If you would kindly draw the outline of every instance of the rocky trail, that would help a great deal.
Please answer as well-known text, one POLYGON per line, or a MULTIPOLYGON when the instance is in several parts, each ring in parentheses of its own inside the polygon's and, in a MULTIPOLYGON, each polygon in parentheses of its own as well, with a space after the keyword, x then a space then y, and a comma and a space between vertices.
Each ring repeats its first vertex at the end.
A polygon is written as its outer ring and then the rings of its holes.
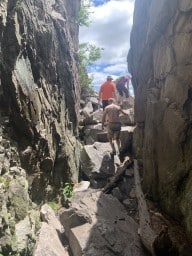
MULTIPOLYGON (((57 215, 60 221, 60 224, 51 209, 44 205, 41 211, 44 220, 47 226, 52 224, 52 228, 56 229, 55 235, 59 232, 68 245, 66 250, 64 255, 78 256, 82 255, 91 256, 99 256, 103 255, 109 256, 138 255, 148 255, 144 248, 138 235, 138 215, 137 204, 134 185, 133 169, 128 160, 119 167, 121 175, 113 176, 117 178, 112 182, 107 183, 103 189, 99 189, 87 188, 87 182, 82 181, 75 190, 73 201, 68 209, 62 208, 58 211, 57 215), (59 224, 59 229, 55 223, 57 220, 59 224), (129 164, 128 168, 124 167, 129 164)), ((40 243, 35 255, 53 255, 51 254, 43 254, 47 248, 41 248, 42 244, 49 244, 46 242, 40 243)), ((53 238, 52 236, 51 250, 55 253, 53 238)), ((55 241, 55 245, 58 249, 58 245, 55 241)), ((48 231, 44 229, 44 233, 48 231)), ((61 255, 59 251, 57 255, 61 255)))
POLYGON ((82 110, 84 117, 84 144, 81 156, 81 181, 74 186, 73 194, 74 193, 73 199, 68 208, 63 207, 55 214, 53 210, 47 205, 42 206, 41 214, 44 221, 44 225, 40 233, 40 237, 34 256, 44 255, 97 256, 122 256, 169 255, 191 255, 191 250, 185 234, 180 225, 165 217, 154 203, 146 200, 141 188, 142 179, 140 177, 140 172, 142 175, 142 167, 138 165, 137 160, 133 160, 131 149, 133 126, 134 122, 132 120, 132 126, 122 126, 121 140, 124 154, 120 156, 110 154, 111 149, 106 137, 106 132, 101 132, 99 121, 101 117, 102 111, 98 112, 91 110, 89 114, 90 103, 82 110), (94 115, 97 115, 97 121, 94 125, 94 115), (45 233, 50 235, 45 238, 45 233))
POLYGON ((60 255, 79 256, 83 255, 90 256, 126 256, 169 255, 191 255, 191 250, 185 234, 180 225, 161 214, 155 204, 149 201, 145 202, 144 196, 140 202, 137 185, 135 179, 133 161, 126 160, 119 168, 117 172, 106 185, 104 188, 96 189, 89 187, 89 182, 85 181, 80 182, 74 191, 74 197, 69 208, 62 207, 56 214, 48 205, 44 205, 41 210, 41 215, 44 223, 40 233, 40 239, 34 256, 51 255, 60 255), (147 205, 145 209, 144 203, 147 205))
MULTIPOLYGON (((125 154, 120 157, 117 155, 111 155, 111 149, 107 140, 106 131, 101 131, 100 122, 102 116, 102 112, 96 105, 96 111, 92 110, 90 100, 82 110, 83 116, 82 122, 84 125, 84 145, 81 156, 81 182, 74 187, 74 197, 69 208, 61 208, 57 213, 60 230, 56 229, 64 239, 68 245, 64 255, 69 255, 78 256, 82 255, 91 256, 104 256, 144 255, 148 255, 141 242, 138 232, 138 214, 137 201, 135 191, 133 161, 125 154), (96 124, 94 124, 95 115, 97 120, 96 124)), ((132 126, 124 126, 122 129, 122 145, 124 154, 130 147, 131 139, 134 121, 131 120, 132 126)), ((45 222, 53 226, 54 212, 47 206, 42 207, 42 215, 45 222)), ((43 255, 45 249, 40 240, 35 255, 43 255)), ((55 252, 53 244, 50 250, 55 252)), ((128 115, 128 123, 130 118, 128 115)))
MULTIPOLYGON (((191 35, 192 0, 176 1, 134 0, 133 24, 129 38, 129 30, 124 37, 124 43, 128 42, 127 70, 132 76, 131 84, 135 96, 122 104, 128 115, 120 117, 122 125, 121 140, 123 152, 121 156, 109 154, 111 150, 105 133, 101 129, 102 110, 98 103, 97 95, 88 95, 79 75, 80 60, 79 56, 79 25, 76 19, 79 15, 82 0, 66 1, 34 1, 28 0, 22 1, 0 0, 0 129, 0 256, 33 256, 94 256, 127 255, 192 256, 192 185, 192 160, 191 156, 192 146, 192 83, 191 62, 192 58, 191 35), (66 182, 72 186, 73 201, 69 204, 63 200, 66 182)), ((120 46, 118 40, 116 47, 120 46)))
MULTIPOLYGON (((142 174, 142 166, 138 165, 137 161, 133 159, 132 150, 132 134, 134 129, 133 120, 132 125, 122 126, 121 140, 124 154, 120 157, 117 155, 111 155, 111 149, 106 136, 106 132, 100 130, 100 120, 102 111, 93 111, 93 115, 97 114, 97 124, 93 124, 89 123, 84 125, 84 140, 81 152, 81 173, 79 183, 74 185, 73 194, 73 200, 66 208, 62 205, 59 210, 54 211, 48 204, 44 204, 41 208, 41 227, 38 234, 38 238, 33 255, 36 256, 59 256, 63 255, 70 256, 123 256, 172 255, 191 255, 191 248, 187 238, 179 223, 174 222, 162 214, 154 203, 146 200, 141 188, 142 180, 139 175, 142 174)), ((13 149, 3 144, 4 140, 1 137, 1 150, 5 153, 4 146, 7 152, 12 151, 11 159, 4 157, 4 169, 11 164, 10 168, 15 174, 11 176, 9 186, 14 185, 21 194, 26 194, 28 187, 23 187, 21 181, 21 169, 16 168, 13 161, 17 161, 17 155, 13 155, 13 149)), ((27 245, 27 236, 33 237, 32 230, 35 222, 33 205, 30 203, 31 214, 25 220, 25 224, 22 219, 16 226, 16 234, 20 239, 17 245, 23 248, 27 245)), ((1 115, 2 129, 7 126, 6 116, 1 115)), ((30 198, 26 197, 26 207, 30 198)), ((2 193, 2 197, 5 201, 5 193, 2 193)), ((21 218, 25 209, 22 207, 21 218)), ((15 209, 15 214, 19 214, 18 209, 15 209)), ((130 121, 122 120, 125 124, 130 121)), ((92 123, 94 119, 89 117, 92 123)), ((84 122, 88 120, 86 116, 84 122)))

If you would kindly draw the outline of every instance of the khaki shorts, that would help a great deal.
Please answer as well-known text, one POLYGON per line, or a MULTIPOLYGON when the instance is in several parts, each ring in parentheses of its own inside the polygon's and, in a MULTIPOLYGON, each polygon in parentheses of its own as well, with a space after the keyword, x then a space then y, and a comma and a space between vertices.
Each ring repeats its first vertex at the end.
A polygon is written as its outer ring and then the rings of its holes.
POLYGON ((109 123, 108 126, 108 135, 107 133, 108 140, 110 140, 114 139, 119 140, 120 136, 121 128, 121 123, 109 123))

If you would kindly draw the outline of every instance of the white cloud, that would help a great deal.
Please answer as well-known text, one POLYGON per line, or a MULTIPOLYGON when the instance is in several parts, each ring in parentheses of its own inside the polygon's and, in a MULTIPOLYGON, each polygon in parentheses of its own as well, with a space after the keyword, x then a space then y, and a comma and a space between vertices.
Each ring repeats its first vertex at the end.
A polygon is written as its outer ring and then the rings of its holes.
POLYGON ((118 73, 121 75, 128 72, 127 69, 127 56, 129 48, 130 32, 132 24, 133 11, 134 7, 134 0, 112 0, 108 1, 100 0, 95 0, 95 4, 104 3, 103 5, 95 6, 91 7, 91 14, 90 19, 92 22, 89 27, 80 27, 80 43, 86 42, 94 44, 101 48, 105 48, 101 52, 102 55, 100 60, 97 61, 97 65, 92 67, 91 72, 94 76, 95 85, 98 85, 105 80, 107 74, 114 75, 118 73), (103 70, 99 70, 98 67, 100 65, 104 65, 103 70), (104 79, 102 82, 101 78, 104 79))
POLYGON ((127 63, 119 63, 117 64, 108 66, 102 70, 104 71, 104 72, 109 74, 120 73, 127 73, 127 63))

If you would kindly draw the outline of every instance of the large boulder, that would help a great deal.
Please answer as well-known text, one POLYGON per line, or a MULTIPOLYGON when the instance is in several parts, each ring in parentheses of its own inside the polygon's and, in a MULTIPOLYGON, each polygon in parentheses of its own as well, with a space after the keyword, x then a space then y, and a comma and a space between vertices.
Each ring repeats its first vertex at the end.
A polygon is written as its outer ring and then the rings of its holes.
POLYGON ((115 172, 116 171, 116 167, 115 162, 119 165, 119 161, 117 157, 114 158, 110 153, 111 152, 111 148, 109 143, 102 143, 96 142, 92 145, 85 145, 81 153, 81 170, 84 175, 90 180, 92 185, 94 185, 96 181, 97 183, 97 187, 100 186, 104 186, 106 183, 108 178, 112 176, 115 172))
POLYGON ((129 108, 129 109, 122 110, 126 113, 126 115, 122 114, 120 114, 120 120, 123 126, 131 126, 135 125, 134 118, 134 110, 133 108, 129 108))
POLYGON ((34 256, 61 256, 61 255, 65 256, 69 256, 68 249, 63 246, 64 242, 64 231, 62 226, 55 214, 53 210, 52 210, 47 204, 42 206, 41 211, 41 216, 43 220, 43 222, 40 230, 39 235, 33 255, 34 256))
POLYGON ((1 230, 0 247, 0 254, 5 255, 9 255, 13 253, 20 255, 31 255, 35 242, 38 231, 40 227, 40 218, 39 213, 37 208, 31 201, 29 197, 28 190, 29 189, 25 171, 22 168, 14 166, 15 167, 10 167, 9 172, 1 176, 0 183, 0 226, 1 230))
MULTIPOLYGON (((84 128, 84 141, 86 145, 93 144, 94 144, 95 140, 96 142, 98 138, 98 133, 99 135, 102 131, 102 127, 101 122, 100 124, 92 125, 86 125, 84 128)), ((107 142, 106 137, 104 142, 107 142)))
POLYGON ((73 255, 78 256, 86 255, 87 256, 96 256, 107 255, 114 256, 119 255, 123 256, 132 255, 136 256, 145 255, 138 235, 137 234, 138 225, 133 219, 128 216, 125 209, 117 199, 110 195, 107 195, 96 191, 91 190, 75 194, 75 197, 70 210, 62 209, 59 211, 60 220, 66 231, 66 232, 73 255))

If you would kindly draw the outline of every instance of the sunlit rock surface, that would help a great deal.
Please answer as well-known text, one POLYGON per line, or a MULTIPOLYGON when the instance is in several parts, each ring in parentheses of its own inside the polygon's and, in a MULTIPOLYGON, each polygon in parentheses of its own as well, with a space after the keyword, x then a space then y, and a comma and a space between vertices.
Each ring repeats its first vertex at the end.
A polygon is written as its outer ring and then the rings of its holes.
POLYGON ((135 148, 138 158, 142 158, 144 167, 143 179, 145 192, 154 199, 159 200, 161 207, 170 215, 183 223, 189 233, 192 234, 192 213, 191 209, 192 199, 192 179, 191 175, 192 161, 191 155, 192 145, 192 131, 191 127, 192 109, 192 74, 191 70, 192 66, 191 29, 192 5, 190 0, 183 1, 167 0, 158 1, 136 0, 133 27, 131 35, 131 49, 128 56, 129 70, 133 76, 132 80, 135 92, 135 119, 137 126, 135 137, 135 148))
POLYGON ((80 192, 76 193, 70 209, 60 209, 59 214, 60 220, 64 228, 69 241, 73 254, 79 256, 81 255, 92 256, 108 255, 113 256, 117 255, 126 256, 131 255, 138 256, 145 255, 138 234, 137 236, 138 225, 127 213, 123 205, 115 198, 112 195, 104 194, 98 191, 89 189, 85 192, 80 192))

